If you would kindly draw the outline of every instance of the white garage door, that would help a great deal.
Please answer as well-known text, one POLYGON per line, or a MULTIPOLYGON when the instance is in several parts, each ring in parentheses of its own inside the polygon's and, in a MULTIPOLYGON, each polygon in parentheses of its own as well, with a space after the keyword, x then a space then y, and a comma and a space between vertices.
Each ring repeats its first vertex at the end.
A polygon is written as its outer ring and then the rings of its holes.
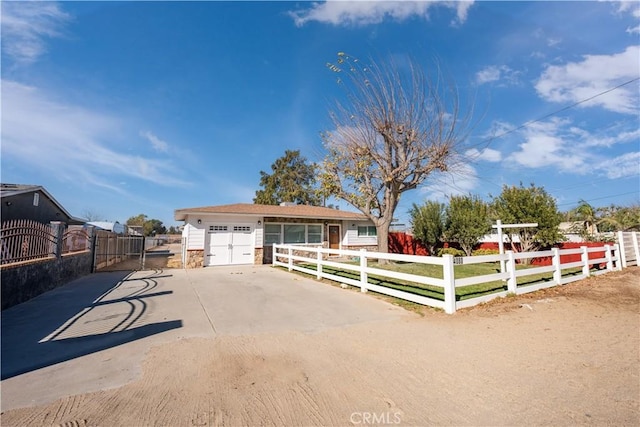
POLYGON ((251 225, 233 224, 215 224, 209 226, 209 252, 207 255, 207 266, 239 264, 253 264, 253 231, 251 225))

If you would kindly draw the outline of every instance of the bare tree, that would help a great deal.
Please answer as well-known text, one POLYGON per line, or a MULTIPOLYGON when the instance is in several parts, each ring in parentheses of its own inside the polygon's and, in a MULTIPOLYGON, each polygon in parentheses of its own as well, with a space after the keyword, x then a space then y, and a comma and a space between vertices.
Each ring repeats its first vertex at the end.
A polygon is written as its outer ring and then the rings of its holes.
POLYGON ((430 76, 414 61, 410 59, 402 69, 392 62, 372 62, 365 66, 357 59, 339 52, 337 63, 326 65, 339 75, 338 82, 346 87, 348 105, 337 103, 336 109, 330 113, 335 129, 322 134, 327 154, 321 166, 320 183, 325 193, 345 200, 364 213, 376 225, 379 252, 388 252, 388 230, 402 193, 417 188, 434 172, 455 172, 461 165, 457 149, 467 136, 471 113, 462 115, 456 86, 443 76, 439 67, 435 66, 435 73, 430 76))
POLYGON ((94 210, 90 209, 85 209, 82 214, 83 218, 90 222, 93 221, 100 221, 104 220, 103 216, 98 212, 94 210))

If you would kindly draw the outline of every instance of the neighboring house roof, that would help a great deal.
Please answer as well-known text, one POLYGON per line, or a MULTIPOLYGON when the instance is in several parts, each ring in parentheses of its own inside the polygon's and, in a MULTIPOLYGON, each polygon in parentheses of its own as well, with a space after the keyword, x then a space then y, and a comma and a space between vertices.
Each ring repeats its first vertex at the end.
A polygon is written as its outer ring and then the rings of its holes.
POLYGON ((98 221, 91 221, 86 224, 92 225, 100 229, 110 231, 116 233, 123 233, 126 231, 126 227, 118 222, 98 221))
POLYGON ((369 220, 364 214, 345 211, 323 207, 304 205, 265 205, 257 204, 240 203, 234 204, 180 209, 175 211, 174 218, 179 221, 186 219, 187 215, 208 214, 219 214, 257 216, 299 218, 311 218, 341 220, 369 220))
POLYGON ((79 223, 83 223, 87 220, 81 218, 75 217, 70 214, 43 186, 35 185, 0 183, 0 198, 4 198, 27 193, 33 193, 37 191, 41 192, 64 214, 71 220, 79 223))

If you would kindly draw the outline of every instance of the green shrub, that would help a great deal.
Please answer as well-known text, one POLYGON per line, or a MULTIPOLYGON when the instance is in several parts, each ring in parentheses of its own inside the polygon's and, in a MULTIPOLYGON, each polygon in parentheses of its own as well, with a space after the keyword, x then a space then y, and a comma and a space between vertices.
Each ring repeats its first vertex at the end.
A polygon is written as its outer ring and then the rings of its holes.
POLYGON ((495 249, 478 249, 472 252, 472 256, 495 255, 499 254, 499 250, 495 249))
POLYGON ((442 248, 438 250, 438 256, 442 256, 446 254, 451 255, 455 257, 462 257, 466 256, 465 252, 459 249, 451 248, 442 248))

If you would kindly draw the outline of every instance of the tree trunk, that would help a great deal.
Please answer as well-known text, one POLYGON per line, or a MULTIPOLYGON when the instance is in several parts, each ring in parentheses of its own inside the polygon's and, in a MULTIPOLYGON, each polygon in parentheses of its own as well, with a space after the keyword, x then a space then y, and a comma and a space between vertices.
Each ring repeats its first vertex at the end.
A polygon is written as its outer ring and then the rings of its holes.
MULTIPOLYGON (((377 251, 383 253, 389 253, 389 232, 390 222, 384 221, 376 225, 378 243, 378 247, 377 251)), ((379 259, 378 262, 380 264, 387 264, 390 262, 385 259, 379 259)))

